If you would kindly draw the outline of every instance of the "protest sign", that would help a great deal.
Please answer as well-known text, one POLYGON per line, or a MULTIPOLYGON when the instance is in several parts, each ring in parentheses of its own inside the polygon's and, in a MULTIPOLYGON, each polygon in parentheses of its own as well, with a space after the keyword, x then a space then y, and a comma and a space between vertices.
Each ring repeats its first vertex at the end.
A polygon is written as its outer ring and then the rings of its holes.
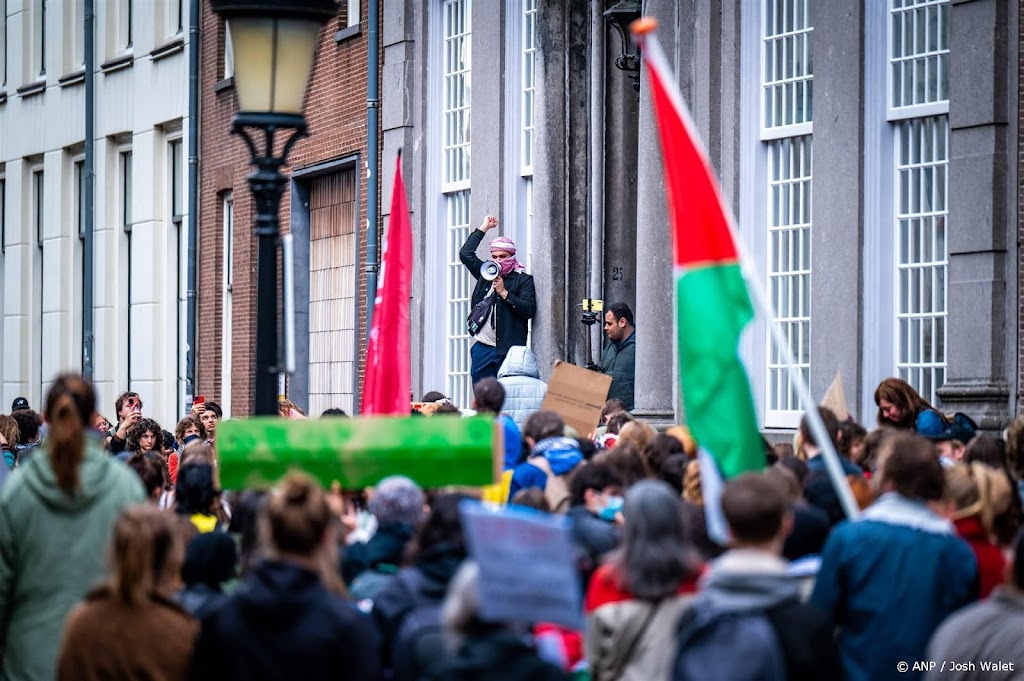
POLYGON ((221 485, 226 489, 268 488, 296 468, 311 475, 327 488, 336 480, 343 489, 360 489, 374 485, 388 475, 406 475, 425 488, 452 486, 477 486, 491 484, 499 478, 503 462, 501 431, 490 417, 459 418, 455 417, 365 417, 345 419, 289 420, 273 417, 227 420, 218 426, 217 449, 221 485))
POLYGON ((471 557, 479 564, 478 596, 481 620, 490 621, 513 622, 542 622, 562 625, 574 629, 583 627, 581 593, 570 534, 570 521, 566 516, 544 514, 530 509, 512 506, 498 509, 468 500, 459 505, 471 557))
POLYGON ((612 380, 610 376, 557 360, 541 408, 559 413, 566 423, 575 429, 580 437, 587 437, 597 426, 612 380))

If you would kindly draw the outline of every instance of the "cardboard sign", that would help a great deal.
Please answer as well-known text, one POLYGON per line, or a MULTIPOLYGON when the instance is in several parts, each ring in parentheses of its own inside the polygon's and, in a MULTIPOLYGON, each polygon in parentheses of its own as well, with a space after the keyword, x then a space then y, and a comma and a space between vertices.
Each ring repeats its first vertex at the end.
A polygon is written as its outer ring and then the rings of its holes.
POLYGON ((557 412, 566 423, 575 429, 580 437, 587 437, 597 426, 612 380, 610 376, 561 361, 556 362, 541 409, 557 412))
POLYGON ((558 624, 578 630, 583 628, 581 593, 570 534, 571 521, 565 515, 552 515, 521 507, 493 508, 468 500, 460 503, 460 512, 471 557, 479 564, 478 596, 481 619, 494 622, 540 622, 558 624))
POLYGON ((502 428, 491 417, 365 417, 342 419, 289 420, 275 417, 252 418, 225 421, 218 426, 217 451, 221 484, 226 489, 269 488, 294 468, 308 473, 327 487, 337 480, 344 489, 355 490, 375 485, 383 478, 392 475, 406 475, 425 488, 489 485, 499 479, 503 464, 504 449, 502 428))

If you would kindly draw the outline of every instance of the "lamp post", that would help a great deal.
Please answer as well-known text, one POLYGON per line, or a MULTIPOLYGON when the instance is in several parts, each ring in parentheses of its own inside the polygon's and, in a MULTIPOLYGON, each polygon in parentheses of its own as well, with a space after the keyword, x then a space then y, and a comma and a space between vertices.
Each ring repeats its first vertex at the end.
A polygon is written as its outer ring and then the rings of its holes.
POLYGON ((623 0, 613 3, 603 14, 606 22, 614 28, 619 38, 622 48, 622 52, 616 56, 615 65, 618 69, 629 72, 633 82, 633 88, 636 92, 640 92, 640 55, 630 36, 629 24, 640 17, 642 12, 642 4, 635 0, 623 0))
POLYGON ((226 21, 232 42, 239 109, 232 122, 231 133, 241 135, 256 169, 248 178, 256 209, 255 233, 258 239, 257 275, 256 364, 254 410, 255 415, 277 414, 277 376, 281 363, 278 340, 278 294, 277 250, 280 242, 279 207, 286 179, 280 172, 292 147, 308 131, 302 108, 322 24, 338 14, 337 0, 211 0, 212 10, 226 21), (284 143, 276 154, 277 134, 283 132, 284 143))

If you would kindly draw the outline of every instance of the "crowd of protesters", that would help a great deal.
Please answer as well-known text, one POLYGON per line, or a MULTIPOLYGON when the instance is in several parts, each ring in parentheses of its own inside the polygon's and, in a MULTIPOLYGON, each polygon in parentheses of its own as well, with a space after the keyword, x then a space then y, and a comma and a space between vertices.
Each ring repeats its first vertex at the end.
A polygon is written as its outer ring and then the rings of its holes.
MULTIPOLYGON (((660 432, 630 414, 621 400, 610 399, 592 433, 577 433, 519 392, 509 415, 505 380, 485 377, 474 386, 474 403, 461 410, 440 392, 425 395, 416 412, 430 418, 458 418, 466 412, 490 415, 505 434, 504 473, 495 490, 424 490, 406 476, 391 476, 366 491, 325 490, 304 474, 292 473, 269 492, 220 490, 215 439, 222 412, 213 402, 200 403, 169 432, 144 415, 142 396, 127 391, 113 404, 116 424, 102 417, 91 386, 78 376, 57 377, 39 415, 20 397, 0 427, 0 679, 329 679, 417 681, 613 680, 1024 679, 1024 416, 995 438, 979 433, 970 417, 935 410, 901 379, 884 380, 875 393, 877 424, 871 431, 822 407, 817 410, 832 443, 816 441, 806 415, 792 443, 764 444, 765 469, 728 480, 720 492, 702 485, 697 443, 684 425, 660 432), (467 547, 459 504, 480 496, 568 517, 584 627, 577 631, 545 622, 493 621, 481 615, 480 572, 467 547), (862 515, 849 521, 824 460, 833 447, 862 515), (728 540, 707 531, 709 516, 724 518, 728 540)), ((282 417, 305 418, 296 404, 284 402, 282 417)))

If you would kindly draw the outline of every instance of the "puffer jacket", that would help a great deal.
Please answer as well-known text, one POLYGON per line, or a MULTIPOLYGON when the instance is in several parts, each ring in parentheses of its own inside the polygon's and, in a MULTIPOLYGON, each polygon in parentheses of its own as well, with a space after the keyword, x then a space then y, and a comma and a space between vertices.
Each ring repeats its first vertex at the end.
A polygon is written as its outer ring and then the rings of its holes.
POLYGON ((536 358, 532 350, 525 346, 512 346, 509 351, 497 374, 498 379, 505 390, 505 399, 502 411, 509 415, 521 429, 530 415, 540 410, 547 390, 547 384, 541 380, 536 358))

